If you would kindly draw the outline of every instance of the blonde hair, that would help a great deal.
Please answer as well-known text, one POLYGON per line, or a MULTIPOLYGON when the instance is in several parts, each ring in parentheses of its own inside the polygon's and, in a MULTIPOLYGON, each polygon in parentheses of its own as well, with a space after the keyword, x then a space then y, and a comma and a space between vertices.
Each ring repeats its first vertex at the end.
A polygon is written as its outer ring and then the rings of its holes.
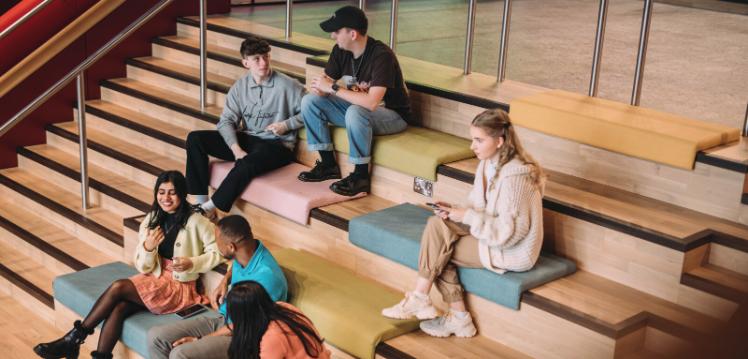
MULTIPOLYGON (((499 153, 499 165, 502 166, 516 157, 531 167, 530 177, 534 184, 542 190, 545 180, 546 175, 540 165, 530 154, 525 151, 520 142, 514 127, 511 122, 508 113, 500 109, 489 109, 479 114, 472 120, 471 125, 481 129, 489 136, 496 138, 503 138, 505 143, 498 149, 499 153)), ((498 172, 494 176, 498 176, 498 172)))

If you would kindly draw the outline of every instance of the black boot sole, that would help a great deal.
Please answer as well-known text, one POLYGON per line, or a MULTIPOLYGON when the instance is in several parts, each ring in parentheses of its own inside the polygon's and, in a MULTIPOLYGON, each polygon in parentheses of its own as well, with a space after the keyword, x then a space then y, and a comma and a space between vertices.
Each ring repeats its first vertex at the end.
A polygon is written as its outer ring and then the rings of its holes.
POLYGON ((297 177, 300 181, 305 182, 320 182, 333 179, 341 179, 342 177, 340 174, 332 175, 325 176, 320 178, 309 178, 305 177, 301 174, 297 177))

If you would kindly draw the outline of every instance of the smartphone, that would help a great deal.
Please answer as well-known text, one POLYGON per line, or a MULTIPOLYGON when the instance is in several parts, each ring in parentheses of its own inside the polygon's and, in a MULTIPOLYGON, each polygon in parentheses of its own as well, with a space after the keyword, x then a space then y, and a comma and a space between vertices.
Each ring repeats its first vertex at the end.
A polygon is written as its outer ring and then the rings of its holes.
POLYGON ((440 210, 440 208, 437 204, 429 202, 425 203, 426 205, 435 210, 440 210))
POLYGON ((196 304, 181 310, 175 313, 178 316, 182 319, 185 319, 206 311, 207 309, 204 305, 198 304, 196 304))

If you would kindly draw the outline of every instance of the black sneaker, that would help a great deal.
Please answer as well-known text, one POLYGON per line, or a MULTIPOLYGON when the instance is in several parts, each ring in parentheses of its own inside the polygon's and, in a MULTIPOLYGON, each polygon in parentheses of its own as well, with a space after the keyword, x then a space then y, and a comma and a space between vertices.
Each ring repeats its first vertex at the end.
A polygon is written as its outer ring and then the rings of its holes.
POLYGON ((359 193, 363 192, 370 193, 370 179, 357 176, 355 173, 351 173, 350 175, 343 179, 339 181, 333 183, 330 187, 332 191, 338 194, 346 196, 353 196, 359 193))
POLYGON ((314 167, 311 171, 306 171, 299 174, 298 179, 305 182, 319 182, 331 179, 338 179, 342 178, 339 167, 337 165, 331 166, 327 166, 323 164, 320 160, 317 160, 314 167))
POLYGON ((207 218, 210 221, 215 224, 217 223, 218 219, 218 215, 217 210, 214 209, 214 210, 207 212, 202 208, 200 204, 192 204, 191 207, 192 211, 200 214, 207 218))

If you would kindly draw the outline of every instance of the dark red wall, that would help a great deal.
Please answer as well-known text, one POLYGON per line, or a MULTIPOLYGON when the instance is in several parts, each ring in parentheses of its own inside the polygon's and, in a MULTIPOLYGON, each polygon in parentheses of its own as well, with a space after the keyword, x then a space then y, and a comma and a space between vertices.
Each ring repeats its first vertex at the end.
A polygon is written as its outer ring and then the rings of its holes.
MULTIPOLYGON (((95 26, 82 38, 76 41, 6 95, 0 98, 0 123, 4 123, 40 94, 146 11, 159 1, 151 0, 127 1, 105 19, 95 26)), ((176 33, 176 17, 198 14, 198 0, 175 0, 170 6, 119 45, 86 72, 87 99, 99 98, 99 81, 107 78, 122 77, 126 75, 124 60, 129 57, 145 56, 150 54, 150 38, 176 33)), ((59 0, 53 2, 7 37, 0 40, 0 70, 4 73, 94 4, 96 0, 59 0)), ((73 105, 75 101, 75 82, 73 81, 0 139, 0 168, 17 166, 15 147, 43 143, 45 138, 44 127, 49 123, 73 121, 73 105)), ((230 11, 230 0, 209 0, 208 13, 226 13, 230 11)))

